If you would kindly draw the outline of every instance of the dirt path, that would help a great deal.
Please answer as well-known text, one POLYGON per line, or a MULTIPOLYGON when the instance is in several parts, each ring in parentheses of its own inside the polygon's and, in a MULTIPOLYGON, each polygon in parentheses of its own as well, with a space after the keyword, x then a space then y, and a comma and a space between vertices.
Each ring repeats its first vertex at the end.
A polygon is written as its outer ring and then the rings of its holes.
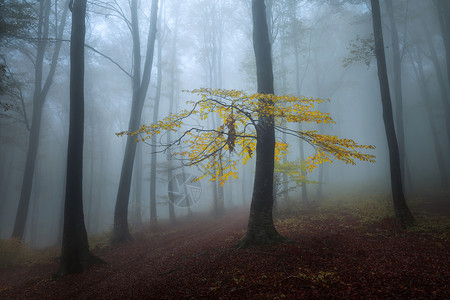
POLYGON ((301 216, 287 217, 277 221, 277 227, 282 234, 296 241, 296 243, 264 249, 236 250, 232 248, 244 234, 249 211, 235 210, 216 220, 203 216, 196 216, 192 221, 164 227, 158 231, 141 231, 133 243, 100 249, 93 252, 109 263, 103 266, 94 266, 87 273, 71 275, 57 281, 49 280, 57 267, 57 262, 40 266, 20 267, 9 270, 0 270, 0 299, 196 299, 200 298, 209 299, 295 299, 299 298, 376 299, 400 298, 405 299, 450 299, 450 245, 447 232, 401 232, 389 218, 365 227, 355 215, 331 212, 305 211, 301 216))
POLYGON ((51 277, 58 267, 57 260, 52 264, 17 267, 9 270, 0 270, 0 298, 8 297, 57 298, 61 299, 74 298, 114 298, 133 297, 137 290, 141 293, 147 294, 144 290, 147 283, 153 282, 164 282, 166 276, 172 273, 182 271, 198 263, 200 257, 229 247, 230 238, 245 229, 248 212, 240 210, 236 210, 216 220, 205 216, 199 216, 190 222, 182 221, 175 225, 170 225, 155 231, 144 231, 139 233, 133 243, 103 249, 93 252, 109 263, 104 266, 93 266, 88 273, 71 275, 57 281, 51 281, 51 277))

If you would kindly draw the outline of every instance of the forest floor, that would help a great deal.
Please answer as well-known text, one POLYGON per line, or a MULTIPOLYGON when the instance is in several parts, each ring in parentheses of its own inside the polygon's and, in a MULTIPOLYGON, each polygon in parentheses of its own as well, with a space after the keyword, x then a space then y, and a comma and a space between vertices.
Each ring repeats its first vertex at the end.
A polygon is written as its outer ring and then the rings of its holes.
POLYGON ((390 207, 385 198, 337 200, 292 209, 288 206, 281 210, 275 222, 279 232, 295 242, 262 249, 237 250, 233 248, 244 234, 248 218, 248 210, 230 210, 222 217, 213 219, 205 215, 196 215, 190 220, 180 220, 176 225, 163 225, 157 230, 143 230, 134 234, 135 241, 124 245, 96 247, 93 252, 109 264, 92 266, 87 273, 70 275, 58 280, 51 279, 58 266, 58 260, 55 256, 49 261, 36 262, 0 268, 0 299, 176 299, 294 299, 298 298, 351 299, 450 299, 450 208, 448 194, 431 203, 430 199, 420 198, 411 205, 419 224, 408 230, 400 229, 388 215, 390 207))

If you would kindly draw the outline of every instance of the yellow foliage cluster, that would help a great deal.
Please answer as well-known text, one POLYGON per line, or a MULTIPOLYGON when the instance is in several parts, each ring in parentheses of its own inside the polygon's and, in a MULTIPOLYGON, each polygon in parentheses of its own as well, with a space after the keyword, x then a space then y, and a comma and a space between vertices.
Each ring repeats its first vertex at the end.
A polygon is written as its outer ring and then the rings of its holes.
MULTIPOLYGON (((332 158, 340 160, 350 164, 355 164, 355 160, 374 162, 374 156, 359 151, 364 150, 375 149, 370 145, 360 145, 350 139, 341 139, 335 136, 320 134, 316 131, 304 131, 291 129, 285 124, 303 122, 321 124, 335 123, 328 113, 323 113, 315 109, 316 105, 328 100, 287 95, 259 94, 261 93, 247 94, 242 91, 235 90, 209 89, 203 88, 185 92, 194 93, 198 98, 194 101, 187 101, 192 107, 166 117, 154 124, 144 125, 135 132, 119 132, 117 136, 128 135, 132 136, 137 135, 136 141, 145 141, 157 134, 170 130, 179 133, 178 138, 167 145, 160 145, 167 148, 182 143, 187 146, 187 150, 173 153, 187 160, 189 165, 200 165, 203 170, 203 174, 199 179, 210 176, 211 180, 219 180, 222 184, 231 177, 236 179, 238 175, 236 165, 241 162, 245 165, 255 152, 258 132, 258 120, 266 116, 273 121, 272 125, 276 130, 303 139, 316 149, 315 154, 307 159, 307 167, 310 172, 323 162, 333 162, 332 158), (205 120, 213 116, 219 116, 221 126, 215 128, 207 128, 205 120)), ((280 140, 276 140, 275 157, 277 161, 287 153, 289 145, 280 140)))

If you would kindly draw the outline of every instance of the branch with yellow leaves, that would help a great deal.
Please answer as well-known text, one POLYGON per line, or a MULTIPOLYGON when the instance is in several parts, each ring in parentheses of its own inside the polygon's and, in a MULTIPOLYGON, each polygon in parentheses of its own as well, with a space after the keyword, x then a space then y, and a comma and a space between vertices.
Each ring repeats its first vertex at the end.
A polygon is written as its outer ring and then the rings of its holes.
MULTIPOLYGON (((272 124, 275 130, 296 137, 305 141, 315 149, 316 153, 307 159, 308 168, 309 172, 323 162, 332 162, 331 157, 345 162, 349 164, 355 164, 355 160, 374 162, 375 155, 359 152, 363 150, 371 150, 376 147, 369 145, 361 145, 350 139, 344 139, 329 135, 319 134, 315 131, 300 131, 291 129, 285 124, 305 122, 319 124, 331 124, 335 123, 328 113, 323 113, 315 109, 315 105, 328 101, 323 99, 303 97, 296 97, 291 95, 247 94, 241 91, 215 89, 199 89, 188 92, 197 96, 196 100, 187 101, 187 105, 192 105, 190 109, 186 109, 178 113, 171 114, 154 124, 144 125, 136 132, 121 132, 116 135, 137 135, 136 142, 140 141, 154 144, 161 149, 157 152, 165 152, 168 148, 178 145, 184 145, 186 150, 182 150, 173 154, 181 159, 185 165, 200 165, 204 174, 198 179, 208 176, 213 180, 218 180, 223 184, 230 176, 237 178, 237 163, 246 164, 255 151, 258 137, 258 125, 260 119, 268 117, 274 120, 272 124), (173 140, 165 143, 152 141, 152 136, 171 130, 180 134, 173 140), (213 114, 218 115, 221 122, 220 126, 216 128, 208 128, 206 120, 213 114), (229 152, 228 158, 222 157, 225 152, 229 152)), ((275 150, 275 157, 277 161, 288 153, 289 144, 277 139, 275 150)))

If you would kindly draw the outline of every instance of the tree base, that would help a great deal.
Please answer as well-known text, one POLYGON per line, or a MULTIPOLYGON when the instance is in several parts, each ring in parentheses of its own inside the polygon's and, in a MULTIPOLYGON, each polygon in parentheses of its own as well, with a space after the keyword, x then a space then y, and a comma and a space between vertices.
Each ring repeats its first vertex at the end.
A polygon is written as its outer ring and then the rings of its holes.
POLYGON ((114 245, 121 244, 131 242, 134 240, 129 232, 114 232, 110 242, 112 244, 110 245, 114 245))
POLYGON ((258 247, 270 247, 282 243, 288 243, 291 241, 278 233, 274 226, 270 228, 265 227, 248 229, 245 235, 241 240, 236 246, 237 249, 242 249, 258 247))
POLYGON ((396 215, 395 219, 397 224, 402 228, 406 228, 405 229, 413 226, 416 225, 416 222, 414 218, 411 213, 404 213, 406 214, 402 214, 396 215))
POLYGON ((57 272, 53 274, 52 279, 58 279, 70 274, 83 273, 87 271, 91 265, 103 265, 108 263, 96 256, 89 251, 87 257, 80 257, 77 259, 66 259, 66 261, 62 261, 59 268, 57 272))

